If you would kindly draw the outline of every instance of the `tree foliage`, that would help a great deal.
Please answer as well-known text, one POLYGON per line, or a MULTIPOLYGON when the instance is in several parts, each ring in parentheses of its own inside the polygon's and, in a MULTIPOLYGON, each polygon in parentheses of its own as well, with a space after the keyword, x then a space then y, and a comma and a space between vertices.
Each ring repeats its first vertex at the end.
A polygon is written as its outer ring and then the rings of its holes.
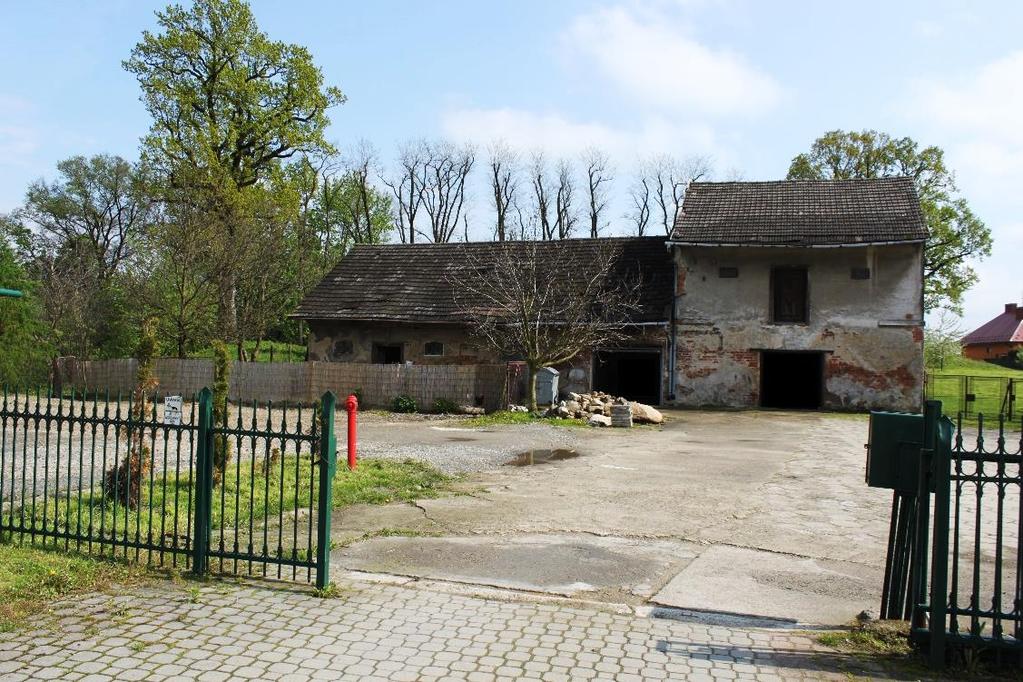
POLYGON ((978 280, 969 260, 990 255, 992 244, 991 231, 971 210, 966 200, 958 195, 954 174, 945 164, 944 151, 935 146, 922 147, 910 137, 897 138, 871 129, 858 132, 835 130, 826 133, 814 142, 809 152, 795 156, 787 176, 792 179, 845 179, 907 176, 914 180, 929 234, 924 252, 925 310, 944 308, 961 314, 963 294, 978 280))

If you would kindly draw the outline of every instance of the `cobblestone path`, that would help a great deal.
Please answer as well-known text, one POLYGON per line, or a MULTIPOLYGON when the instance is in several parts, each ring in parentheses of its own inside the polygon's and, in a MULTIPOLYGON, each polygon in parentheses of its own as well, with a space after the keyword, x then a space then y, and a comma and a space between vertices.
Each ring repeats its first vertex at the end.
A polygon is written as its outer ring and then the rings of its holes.
POLYGON ((385 584, 368 582, 344 582, 338 598, 318 599, 306 589, 212 581, 197 589, 191 584, 166 582, 116 595, 96 594, 56 603, 50 613, 17 632, 0 634, 0 679, 5 680, 416 680, 467 679, 616 680, 622 682, 645 679, 727 680, 839 679, 876 674, 858 661, 815 644, 812 633, 782 629, 711 625, 620 607, 534 600, 504 592, 470 595, 436 583, 385 584))

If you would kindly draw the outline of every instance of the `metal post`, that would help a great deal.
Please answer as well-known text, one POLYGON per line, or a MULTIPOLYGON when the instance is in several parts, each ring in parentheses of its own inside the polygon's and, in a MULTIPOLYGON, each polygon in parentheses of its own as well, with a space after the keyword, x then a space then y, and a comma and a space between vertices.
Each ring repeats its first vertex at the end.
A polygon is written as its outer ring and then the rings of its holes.
POLYGON ((316 562, 317 566, 316 587, 321 590, 326 588, 330 583, 329 567, 331 532, 332 494, 333 479, 336 467, 336 443, 334 427, 336 396, 328 390, 321 398, 321 425, 319 463, 319 487, 316 562))
POLYGON ((346 401, 346 408, 348 417, 347 422, 347 460, 349 470, 355 470, 357 462, 357 423, 358 401, 356 395, 349 395, 346 401))
POLYGON ((916 525, 914 533, 915 547, 910 575, 911 595, 913 609, 912 628, 917 629, 925 627, 925 616, 928 609, 928 566, 930 503, 930 491, 932 475, 932 467, 936 438, 938 421, 941 413, 941 402, 931 400, 925 402, 924 411, 923 440, 919 461, 916 525))
POLYGON ((206 574, 208 567, 208 548, 211 519, 211 505, 213 481, 213 393, 207 386, 199 394, 199 407, 197 440, 195 512, 193 534, 193 553, 192 568, 195 575, 200 577, 206 574))
POLYGON ((948 418, 942 417, 939 422, 933 461, 935 496, 930 603, 930 632, 929 643, 930 665, 935 668, 942 668, 945 664, 945 638, 947 630, 948 567, 949 523, 951 483, 950 477, 951 447, 953 424, 948 418))

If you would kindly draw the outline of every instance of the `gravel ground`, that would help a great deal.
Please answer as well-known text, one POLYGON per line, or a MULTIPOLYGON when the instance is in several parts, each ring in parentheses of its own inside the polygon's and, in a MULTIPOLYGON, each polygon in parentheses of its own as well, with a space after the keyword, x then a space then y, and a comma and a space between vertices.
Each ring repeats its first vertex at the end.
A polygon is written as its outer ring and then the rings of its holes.
POLYGON ((575 447, 579 439, 577 429, 539 424, 474 428, 460 425, 458 421, 440 421, 436 423, 367 423, 359 429, 359 457, 399 459, 413 459, 426 462, 449 474, 485 471, 502 466, 519 454, 531 450, 575 447))

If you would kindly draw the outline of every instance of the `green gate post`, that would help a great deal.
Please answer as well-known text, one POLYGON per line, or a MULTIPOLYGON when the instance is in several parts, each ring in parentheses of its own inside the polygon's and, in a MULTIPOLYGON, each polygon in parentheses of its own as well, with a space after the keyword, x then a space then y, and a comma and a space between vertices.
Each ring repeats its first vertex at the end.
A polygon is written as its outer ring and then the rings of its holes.
POLYGON ((925 628, 924 618, 929 608, 928 601, 928 562, 930 535, 929 531, 931 478, 938 424, 941 413, 941 401, 930 400, 925 402, 924 411, 923 440, 919 461, 916 527, 914 537, 915 544, 910 576, 911 596, 913 608, 912 628, 918 630, 925 628))
POLYGON ((195 513, 193 533, 193 558, 192 563, 193 573, 200 577, 205 575, 208 569, 208 548, 210 527, 213 479, 213 393, 207 386, 199 393, 199 407, 197 441, 195 513))
POLYGON ((336 469, 336 443, 334 428, 336 397, 333 392, 327 391, 321 398, 321 423, 319 465, 320 463, 316 561, 317 568, 316 587, 321 590, 327 588, 330 582, 329 569, 331 532, 332 496, 333 481, 336 469))
MULTIPOLYGON (((930 629, 929 645, 930 665, 935 668, 943 668, 945 664, 945 642, 947 630, 948 567, 950 498, 951 490, 951 450, 953 423, 946 417, 942 417, 938 424, 936 445, 933 460, 933 471, 935 487, 934 523, 932 548, 933 554, 932 565, 930 601, 931 608, 929 625, 930 629)), ((938 407, 940 413, 940 401, 938 407)))

